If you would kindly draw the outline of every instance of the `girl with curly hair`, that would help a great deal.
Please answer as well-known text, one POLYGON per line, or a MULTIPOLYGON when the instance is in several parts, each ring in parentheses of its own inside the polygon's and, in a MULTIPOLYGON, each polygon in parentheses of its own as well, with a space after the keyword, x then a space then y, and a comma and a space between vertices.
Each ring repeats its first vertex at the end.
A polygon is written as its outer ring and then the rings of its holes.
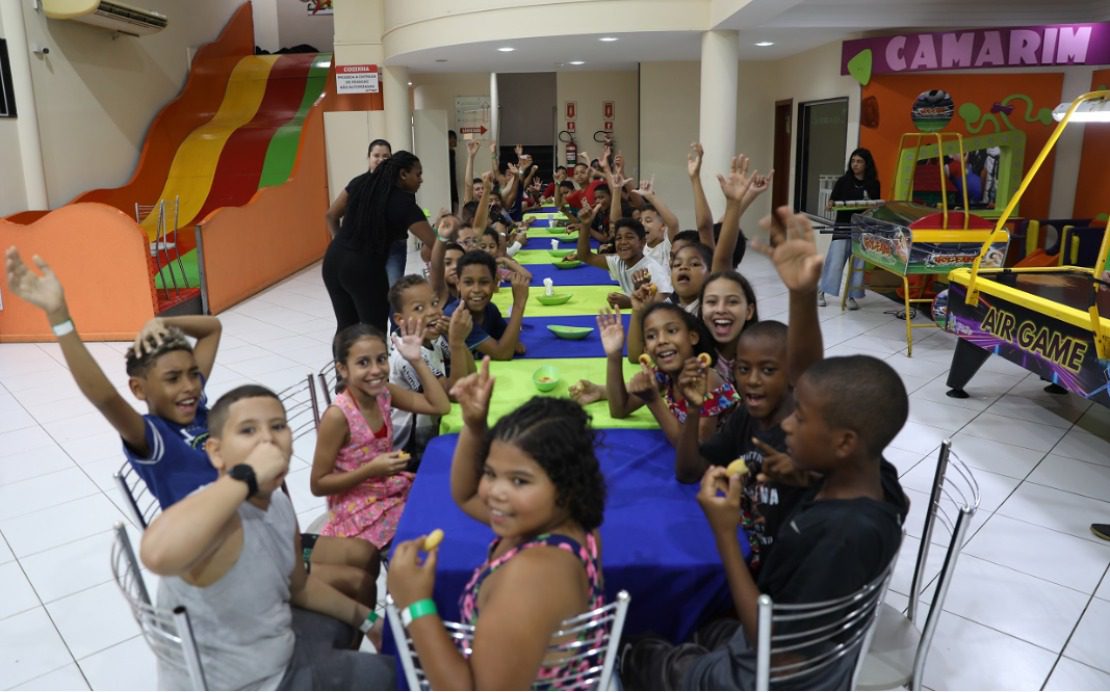
POLYGON ((465 513, 490 526, 496 535, 485 562, 477 568, 460 598, 461 618, 475 627, 470 657, 459 652, 444 628, 432 601, 437 551, 433 547, 422 561, 418 558, 425 537, 397 545, 386 585, 409 624, 409 632, 432 689, 575 689, 590 660, 570 665, 544 659, 553 635, 563 620, 602 606, 604 600, 598 531, 604 510, 605 484, 594 449, 594 434, 587 415, 579 405, 566 399, 535 397, 487 429, 487 415, 493 384, 487 356, 479 372, 459 381, 451 391, 461 406, 464 423, 452 461, 451 494, 465 513))

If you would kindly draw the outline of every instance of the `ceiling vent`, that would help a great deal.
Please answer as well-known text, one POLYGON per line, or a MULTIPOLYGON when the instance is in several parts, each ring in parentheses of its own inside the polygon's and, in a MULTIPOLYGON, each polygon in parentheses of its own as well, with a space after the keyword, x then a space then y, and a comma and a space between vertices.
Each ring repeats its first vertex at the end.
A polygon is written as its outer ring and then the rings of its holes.
POLYGON ((55 19, 73 20, 101 28, 133 36, 152 34, 166 28, 168 21, 167 17, 160 13, 137 8, 112 0, 43 0, 42 5, 45 14, 48 18, 55 19))

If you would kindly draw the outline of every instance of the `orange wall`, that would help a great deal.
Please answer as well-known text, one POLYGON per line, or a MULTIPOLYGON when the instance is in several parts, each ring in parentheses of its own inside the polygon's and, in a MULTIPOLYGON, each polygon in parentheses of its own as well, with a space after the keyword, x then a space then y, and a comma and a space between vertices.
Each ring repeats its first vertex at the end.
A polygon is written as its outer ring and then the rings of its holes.
MULTIPOLYGON (((869 99, 874 97, 878 105, 878 126, 871 126, 866 117, 861 117, 860 146, 870 150, 876 161, 884 195, 888 195, 892 189, 900 135, 916 131, 910 116, 912 103, 921 92, 942 88, 952 96, 957 112, 944 131, 961 133, 965 136, 984 135, 1006 130, 1006 119, 1016 129, 1027 133, 1022 173, 1030 167, 1055 127, 1055 121, 1045 124, 1035 119, 1042 108, 1053 109, 1060 101, 1064 79, 1062 73, 1008 74, 981 74, 884 75, 876 77, 862 90, 863 112, 867 112, 869 99), (996 113, 993 124, 988 117, 970 125, 981 128, 973 132, 958 114, 961 104, 974 103, 984 115, 990 113, 993 105, 1017 94, 1024 94, 1032 100, 1033 108, 1028 113, 1024 100, 1011 98, 1007 103, 1015 108, 1005 119, 996 113)), ((1020 202, 1020 214, 1026 217, 1044 217, 1048 214, 1054 167, 1054 154, 1050 154, 1020 202)))
MULTIPOLYGON (((1073 216, 1076 218, 1093 217, 1110 213, 1110 177, 1107 173, 1107 163, 1110 159, 1110 124, 1087 124, 1085 128, 1083 140, 1079 177, 1077 182, 1073 216)), ((1097 70, 1092 74, 1091 91, 1110 88, 1110 69, 1097 70)))

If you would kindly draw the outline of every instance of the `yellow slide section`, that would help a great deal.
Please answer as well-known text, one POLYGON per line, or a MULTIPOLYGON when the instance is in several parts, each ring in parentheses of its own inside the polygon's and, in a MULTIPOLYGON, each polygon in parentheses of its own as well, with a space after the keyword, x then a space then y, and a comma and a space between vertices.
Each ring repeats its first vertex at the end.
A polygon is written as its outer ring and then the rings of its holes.
MULTIPOLYGON (((177 218, 183 223, 193 219, 203 206, 209 194, 221 153, 229 137, 239 128, 251 121, 260 106, 266 90, 269 73, 280 55, 245 57, 237 63, 230 78, 224 98, 217 112, 209 122, 190 133, 178 148, 171 165, 165 186, 159 198, 167 203, 167 228, 172 231, 174 221, 172 206, 176 196, 181 201, 177 218)), ((146 217, 141 224, 152 241, 158 232, 158 215, 156 211, 146 217)))

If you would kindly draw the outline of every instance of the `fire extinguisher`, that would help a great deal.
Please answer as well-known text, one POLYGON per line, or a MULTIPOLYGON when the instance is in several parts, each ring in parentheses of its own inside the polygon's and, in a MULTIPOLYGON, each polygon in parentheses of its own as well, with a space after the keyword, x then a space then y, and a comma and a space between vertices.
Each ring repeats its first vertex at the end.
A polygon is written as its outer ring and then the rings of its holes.
POLYGON ((566 165, 569 167, 576 165, 577 161, 577 147, 572 134, 567 131, 562 131, 559 136, 560 140, 566 143, 565 150, 566 165))

